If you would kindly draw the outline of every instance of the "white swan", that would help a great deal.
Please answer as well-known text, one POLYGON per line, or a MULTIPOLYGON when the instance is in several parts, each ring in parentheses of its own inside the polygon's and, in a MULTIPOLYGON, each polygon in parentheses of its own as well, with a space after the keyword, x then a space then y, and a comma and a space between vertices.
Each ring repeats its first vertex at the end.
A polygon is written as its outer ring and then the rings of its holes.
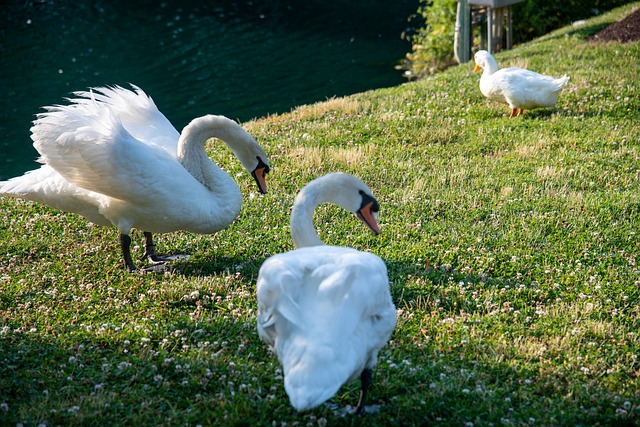
POLYGON ((31 200, 62 210, 76 213, 101 226, 117 226, 126 269, 132 271, 137 270, 130 253, 130 230, 136 228, 144 231, 146 247, 145 256, 156 263, 167 259, 156 255, 151 233, 164 233, 182 230, 204 234, 212 233, 227 227, 239 214, 242 198, 240 190, 234 180, 207 157, 204 146, 208 139, 215 137, 225 142, 254 177, 262 193, 266 192, 265 175, 269 170, 267 155, 250 134, 235 122, 222 116, 209 115, 194 119, 179 134, 148 96, 140 88, 133 86, 135 92, 117 86, 110 88, 98 88, 88 92, 76 92, 69 105, 46 107, 47 112, 39 114, 31 129, 34 145, 40 154, 43 166, 24 175, 0 183, 0 195, 31 200))
POLYGON ((524 110, 542 107, 550 107, 556 104, 559 93, 569 80, 569 77, 565 75, 559 79, 517 67, 499 69, 494 57, 488 51, 480 50, 474 56, 475 62, 474 73, 483 70, 480 81, 480 89, 483 95, 491 100, 507 104, 511 109, 509 117, 519 116, 523 114, 524 110))
POLYGON ((378 205, 369 188, 359 179, 343 173, 332 173, 308 183, 296 197, 291 215, 291 234, 298 249, 273 256, 266 260, 260 269, 257 284, 258 314, 257 326, 259 335, 276 354, 283 367, 285 389, 293 407, 299 411, 312 408, 331 398, 342 385, 359 377, 361 381, 361 392, 356 412, 363 410, 371 378, 371 370, 376 363, 378 352, 388 341, 396 323, 396 311, 390 295, 386 266, 382 260, 375 255, 350 248, 322 245, 313 225, 313 210, 322 202, 331 202, 355 213, 378 235, 379 230, 374 217, 378 205))

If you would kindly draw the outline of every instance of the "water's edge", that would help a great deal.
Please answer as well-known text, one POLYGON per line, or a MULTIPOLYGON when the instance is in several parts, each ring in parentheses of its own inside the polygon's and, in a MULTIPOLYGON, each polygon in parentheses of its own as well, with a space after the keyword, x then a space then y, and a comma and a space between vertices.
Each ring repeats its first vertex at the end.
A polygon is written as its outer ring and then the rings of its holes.
POLYGON ((293 107, 376 88, 398 85, 404 81, 400 71, 394 69, 411 46, 399 37, 407 25, 407 19, 417 8, 418 0, 371 0, 326 2, 317 0, 255 2, 247 0, 208 2, 192 0, 155 2, 122 0, 83 2, 41 0, 32 2, 15 2, 0 9, 0 51, 5 63, 0 72, 0 83, 7 91, 0 101, 0 130, 4 137, 0 142, 0 179, 6 179, 37 167, 37 153, 31 144, 29 128, 43 106, 59 104, 74 91, 105 85, 135 83, 150 95, 164 114, 179 130, 193 118, 209 113, 222 114, 240 121, 290 111, 293 107))

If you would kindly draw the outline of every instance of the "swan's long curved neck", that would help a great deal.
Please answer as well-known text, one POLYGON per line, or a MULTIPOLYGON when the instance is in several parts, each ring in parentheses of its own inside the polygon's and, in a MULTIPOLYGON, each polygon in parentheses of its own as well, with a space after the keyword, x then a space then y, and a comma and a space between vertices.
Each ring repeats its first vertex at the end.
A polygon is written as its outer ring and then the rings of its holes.
POLYGON ((329 201, 322 193, 315 188, 307 186, 304 191, 299 194, 296 198, 291 214, 290 222, 291 228, 290 232, 296 248, 315 246, 324 245, 318 236, 313 223, 313 215, 316 208, 319 204, 329 201))
POLYGON ((223 116, 207 115, 193 120, 183 129, 178 144, 177 157, 181 164, 202 184, 211 189, 211 184, 220 180, 222 175, 227 173, 220 174, 221 170, 211 162, 204 149, 205 142, 211 138, 217 138, 221 140, 237 155, 245 138, 251 138, 246 131, 233 121, 223 116))

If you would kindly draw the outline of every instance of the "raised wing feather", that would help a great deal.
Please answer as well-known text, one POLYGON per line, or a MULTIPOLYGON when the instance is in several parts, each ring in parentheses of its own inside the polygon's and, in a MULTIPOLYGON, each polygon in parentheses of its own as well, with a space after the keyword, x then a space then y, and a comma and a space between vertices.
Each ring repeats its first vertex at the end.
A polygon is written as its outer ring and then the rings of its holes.
POLYGON ((122 200, 139 200, 159 191, 156 185, 160 176, 174 176, 188 175, 167 151, 151 144, 147 144, 133 137, 124 127, 118 116, 105 104, 98 102, 89 102, 64 106, 50 107, 47 112, 40 114, 31 129, 34 145, 41 155, 40 161, 49 165, 70 182, 82 188, 122 200), (141 162, 134 159, 146 159, 141 162))
POLYGON ((131 84, 135 92, 123 88, 118 86, 97 88, 90 91, 80 91, 73 93, 80 98, 70 99, 73 103, 83 104, 99 102, 107 105, 116 113, 125 129, 136 139, 147 144, 154 144, 163 148, 175 157, 180 134, 164 115, 160 112, 152 99, 141 88, 131 84))

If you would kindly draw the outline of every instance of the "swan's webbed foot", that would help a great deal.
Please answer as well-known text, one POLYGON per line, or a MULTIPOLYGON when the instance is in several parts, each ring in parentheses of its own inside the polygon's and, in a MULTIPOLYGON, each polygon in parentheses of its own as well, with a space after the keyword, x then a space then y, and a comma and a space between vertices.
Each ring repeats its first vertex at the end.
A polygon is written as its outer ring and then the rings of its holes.
POLYGON ((357 414, 362 414, 365 407, 366 397, 372 381, 372 371, 366 367, 362 372, 360 377, 361 381, 361 390, 359 400, 355 412, 357 414))
POLYGON ((147 273, 164 273, 168 268, 167 264, 163 262, 157 262, 153 264, 139 268, 140 273, 144 274, 147 273))
POLYGON ((126 270, 130 273, 139 271, 143 273, 152 272, 156 272, 161 273, 166 271, 167 267, 165 264, 166 262, 178 259, 189 259, 188 255, 181 254, 169 256, 161 256, 157 255, 152 238, 152 234, 149 232, 144 232, 145 240, 145 252, 141 259, 142 260, 147 259, 152 265, 138 269, 133 261, 130 250, 131 242, 131 237, 126 234, 120 233, 120 241, 126 270))
POLYGON ((146 259, 154 265, 144 268, 149 271, 155 271, 157 270, 164 271, 164 268, 155 269, 154 266, 158 266, 163 264, 166 262, 178 259, 187 259, 190 257, 188 255, 180 254, 168 256, 162 256, 157 254, 155 249, 155 245, 152 237, 152 233, 148 232, 144 232, 145 242, 145 252, 141 258, 141 260, 146 259))
POLYGON ((133 261, 130 250, 131 242, 131 237, 126 234, 120 233, 120 242, 126 270, 130 273, 137 272, 145 273, 150 272, 164 272, 166 268, 163 257, 157 256, 155 252, 155 246, 152 241, 150 233, 145 232, 146 245, 145 254, 141 259, 148 258, 154 265, 144 267, 140 269, 138 269, 133 261))

